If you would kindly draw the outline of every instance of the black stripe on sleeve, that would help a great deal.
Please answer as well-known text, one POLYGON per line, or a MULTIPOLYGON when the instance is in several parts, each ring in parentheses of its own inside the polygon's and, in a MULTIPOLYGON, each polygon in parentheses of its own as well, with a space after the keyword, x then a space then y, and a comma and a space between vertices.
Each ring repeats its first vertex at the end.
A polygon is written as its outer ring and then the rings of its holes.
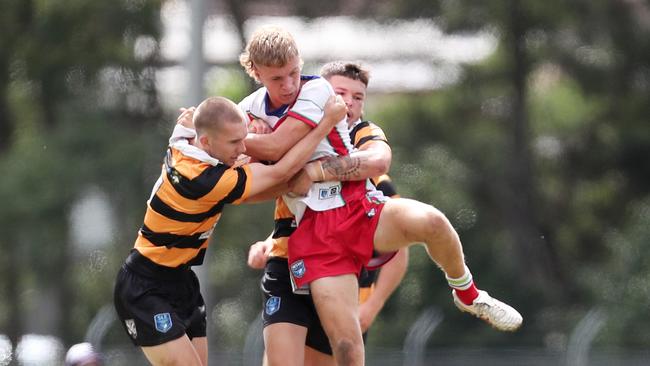
POLYGON ((151 199, 149 203, 150 207, 156 212, 172 220, 183 222, 194 222, 199 223, 222 212, 224 204, 223 200, 215 205, 208 211, 196 214, 190 214, 178 211, 174 209, 159 198, 156 193, 151 199))
POLYGON ((355 141, 356 134, 362 129, 369 126, 369 122, 367 121, 362 121, 362 122, 356 125, 349 133, 351 140, 351 141, 355 141))
POLYGON ((248 177, 245 172, 244 168, 238 167, 234 169, 237 171, 238 175, 237 181, 235 185, 231 191, 221 202, 226 203, 231 203, 240 198, 241 198, 244 193, 245 188, 248 177))
POLYGON ((275 238, 289 237, 296 229, 296 224, 294 218, 284 218, 280 219, 275 219, 275 225, 273 235, 272 237, 275 238))
POLYGON ((189 266, 195 266, 202 265, 203 263, 206 252, 206 248, 203 248, 199 250, 197 255, 190 261, 186 264, 189 266))
POLYGON ((174 247, 177 248, 191 248, 196 249, 200 248, 207 238, 201 239, 199 238, 205 233, 198 233, 191 235, 180 235, 168 233, 160 233, 154 232, 145 225, 143 225, 140 230, 142 236, 156 246, 164 246, 168 248, 174 247))
POLYGON ((165 161, 165 167, 168 180, 169 180, 177 193, 186 198, 195 200, 200 198, 212 191, 212 190, 224 173, 229 167, 223 164, 219 164, 206 169, 199 175, 193 179, 189 179, 176 170, 171 164, 171 152, 169 149, 165 161))
POLYGON ((356 148, 360 148, 361 146, 367 142, 372 140, 381 141, 388 143, 386 140, 379 136, 375 135, 369 135, 360 139, 355 145, 356 148))

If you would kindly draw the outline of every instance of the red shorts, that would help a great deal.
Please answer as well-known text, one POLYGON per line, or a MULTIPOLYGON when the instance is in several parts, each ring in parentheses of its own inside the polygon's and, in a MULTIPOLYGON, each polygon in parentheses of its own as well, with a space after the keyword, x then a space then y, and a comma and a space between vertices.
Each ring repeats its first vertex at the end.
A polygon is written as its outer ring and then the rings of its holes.
POLYGON ((314 211, 307 208, 297 228, 290 237, 288 248, 290 270, 294 281, 298 288, 303 288, 312 281, 320 278, 348 274, 359 274, 361 270, 371 259, 373 252, 375 230, 385 201, 370 197, 366 194, 365 181, 358 182, 345 182, 342 189, 342 194, 346 203, 344 207, 323 211, 314 211))

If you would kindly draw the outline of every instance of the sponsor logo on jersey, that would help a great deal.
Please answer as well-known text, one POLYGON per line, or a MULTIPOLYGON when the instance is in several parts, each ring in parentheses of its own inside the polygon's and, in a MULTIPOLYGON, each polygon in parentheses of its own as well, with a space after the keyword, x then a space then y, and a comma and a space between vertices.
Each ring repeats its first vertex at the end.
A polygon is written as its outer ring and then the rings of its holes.
POLYGON ((303 260, 299 260, 291 264, 291 270, 294 277, 299 278, 303 277, 306 271, 306 269, 303 260))
POLYGON ((281 299, 281 298, 276 296, 272 296, 266 301, 265 308, 265 312, 267 315, 271 315, 278 311, 280 309, 281 299))
POLYGON ((319 189, 319 198, 320 200, 324 200, 332 198, 337 196, 340 195, 341 191, 341 186, 342 185, 338 184, 336 185, 319 189))
POLYGON ((125 321, 125 325, 127 329, 128 334, 134 339, 138 338, 137 337, 137 332, 134 320, 132 319, 128 319, 126 320, 125 321))
POLYGON ((172 320, 170 314, 171 313, 162 313, 154 315, 154 322, 156 330, 162 333, 165 333, 171 329, 172 325, 172 320))

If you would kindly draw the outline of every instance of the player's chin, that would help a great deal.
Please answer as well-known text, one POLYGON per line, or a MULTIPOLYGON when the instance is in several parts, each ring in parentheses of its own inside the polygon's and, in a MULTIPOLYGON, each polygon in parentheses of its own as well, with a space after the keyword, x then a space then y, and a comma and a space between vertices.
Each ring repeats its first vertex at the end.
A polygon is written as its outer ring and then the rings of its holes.
POLYGON ((292 103, 297 96, 296 93, 292 93, 288 94, 285 94, 281 96, 283 104, 288 104, 292 103))

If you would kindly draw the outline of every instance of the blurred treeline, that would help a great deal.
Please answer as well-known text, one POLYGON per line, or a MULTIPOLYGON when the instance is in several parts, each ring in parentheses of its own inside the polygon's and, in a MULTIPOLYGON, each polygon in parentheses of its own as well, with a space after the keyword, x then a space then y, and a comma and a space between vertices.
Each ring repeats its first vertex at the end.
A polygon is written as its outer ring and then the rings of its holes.
MULTIPOLYGON (((498 50, 482 63, 464 68, 461 82, 434 92, 369 96, 365 116, 384 127, 393 148, 392 175, 401 195, 434 204, 446 213, 460 234, 478 285, 521 309, 526 323, 516 335, 502 334, 455 310, 444 278, 419 247, 412 250, 409 274, 372 329, 369 342, 378 347, 400 348, 407 331, 422 311, 432 306, 440 308, 445 318, 428 343, 433 346, 542 347, 562 349, 576 323, 592 308, 602 309, 608 320, 594 342, 602 348, 647 348, 650 342, 648 309, 650 262, 650 4, 641 0, 511 1, 352 1, 308 2, 287 0, 280 3, 294 14, 308 18, 341 14, 389 22, 395 19, 430 18, 450 34, 489 29, 498 37, 498 50)), ((113 279, 140 226, 149 192, 159 173, 161 159, 176 112, 162 107, 154 76, 162 61, 159 53, 161 0, 67 1, 4 0, 0 4, 0 330, 15 342, 25 333, 54 334, 70 344, 81 340, 99 307, 112 302, 113 279), (71 217, 76 203, 97 192, 111 204, 110 242, 91 249, 75 243, 71 217)), ((211 345, 220 349, 239 349, 262 304, 258 284, 260 273, 244 266, 248 245, 267 236, 272 228, 271 204, 228 208, 218 226, 205 263, 211 345)), ((240 27, 271 1, 218 1, 240 27)), ((207 89, 238 100, 252 87, 235 64, 240 82, 223 90, 207 89)), ((128 343, 117 324, 105 342, 128 343)))

